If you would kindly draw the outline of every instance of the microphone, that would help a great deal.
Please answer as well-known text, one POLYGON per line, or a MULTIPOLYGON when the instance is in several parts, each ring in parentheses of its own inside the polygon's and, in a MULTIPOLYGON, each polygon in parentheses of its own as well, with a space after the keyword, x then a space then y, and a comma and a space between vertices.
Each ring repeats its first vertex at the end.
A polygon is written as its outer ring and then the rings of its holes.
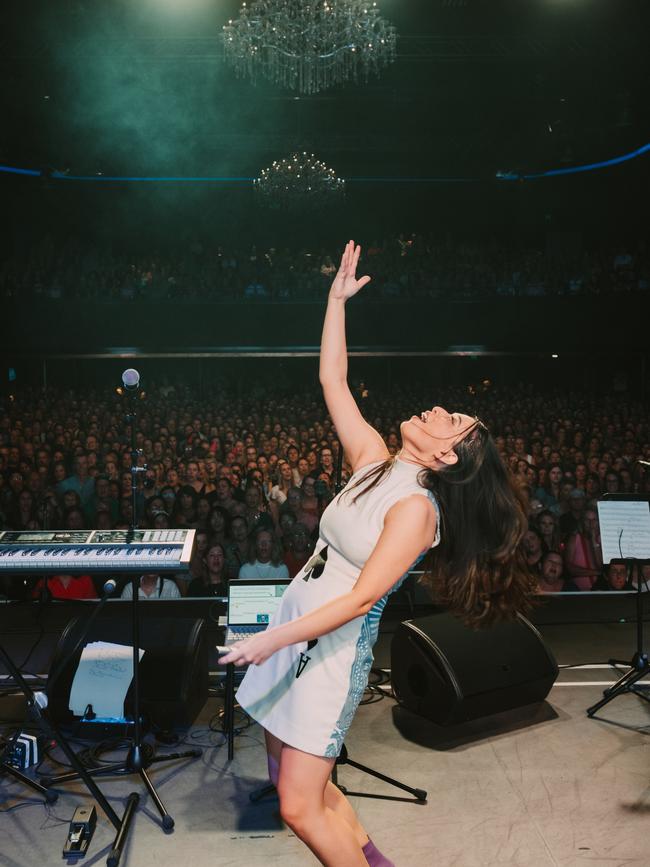
POLYGON ((140 375, 137 370, 130 368, 122 372, 122 383, 127 390, 134 390, 138 388, 140 381, 140 375))
POLYGON ((113 578, 109 578, 103 585, 103 592, 105 596, 109 596, 113 594, 117 587, 117 581, 113 578))

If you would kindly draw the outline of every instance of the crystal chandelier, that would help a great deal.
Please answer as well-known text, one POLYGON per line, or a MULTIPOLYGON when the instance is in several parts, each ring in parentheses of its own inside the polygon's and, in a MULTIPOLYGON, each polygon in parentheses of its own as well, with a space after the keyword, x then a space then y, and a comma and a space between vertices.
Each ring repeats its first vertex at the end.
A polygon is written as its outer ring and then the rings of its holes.
POLYGON ((335 171, 312 154, 295 152, 285 159, 273 162, 268 168, 262 169, 259 177, 254 182, 255 189, 261 200, 270 207, 279 208, 285 206, 299 209, 320 208, 341 198, 345 190, 345 181, 336 175, 335 171))
POLYGON ((347 81, 367 81, 371 73, 377 75, 382 67, 395 60, 396 29, 380 16, 377 0, 253 0, 249 3, 243 2, 238 20, 231 20, 222 28, 226 59, 232 64, 238 76, 247 76, 254 84, 260 76, 289 89, 304 94, 312 94, 347 81))

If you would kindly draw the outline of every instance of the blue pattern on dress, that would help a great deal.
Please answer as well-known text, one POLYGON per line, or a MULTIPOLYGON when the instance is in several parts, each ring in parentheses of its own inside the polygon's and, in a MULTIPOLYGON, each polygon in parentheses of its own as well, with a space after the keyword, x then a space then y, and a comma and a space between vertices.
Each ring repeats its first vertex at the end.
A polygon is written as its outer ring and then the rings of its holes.
MULTIPOLYGON (((338 757, 346 735, 365 690, 374 657, 372 649, 377 640, 380 620, 389 596, 401 586, 410 573, 425 556, 426 552, 421 554, 385 596, 378 600, 363 621, 355 651, 355 655, 350 674, 350 684, 346 700, 333 732, 330 736, 330 742, 326 748, 325 757, 338 757)), ((427 495, 434 505, 436 512, 436 533, 432 547, 436 546, 440 540, 440 512, 436 497, 428 490, 427 495)))

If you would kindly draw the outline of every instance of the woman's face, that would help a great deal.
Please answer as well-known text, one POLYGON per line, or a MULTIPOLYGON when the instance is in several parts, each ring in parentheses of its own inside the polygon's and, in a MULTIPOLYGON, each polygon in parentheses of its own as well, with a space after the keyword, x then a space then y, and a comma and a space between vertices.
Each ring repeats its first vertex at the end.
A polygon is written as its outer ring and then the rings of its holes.
POLYGON ((267 562, 270 560, 272 551, 272 537, 270 533, 266 531, 263 531, 258 533, 256 540, 256 551, 257 559, 261 562, 267 562))
POLYGON ((298 471, 301 476, 306 476, 309 471, 309 464, 306 458, 299 458, 297 466, 298 471))
POLYGON ((223 552, 220 546, 211 546, 207 552, 206 559, 209 572, 218 574, 222 571, 224 564, 224 557, 223 552))
POLYGON ((210 502, 206 499, 202 498, 198 500, 197 509, 197 513, 198 517, 202 520, 207 519, 210 512, 211 507, 210 502))
POLYGON ((186 512, 192 509, 193 503, 193 499, 191 494, 185 492, 180 494, 180 506, 182 510, 186 512))
POLYGON ((458 412, 450 413, 440 406, 434 406, 431 410, 423 412, 419 417, 415 415, 400 425, 404 453, 419 463, 434 468, 456 463, 457 457, 453 449, 476 425, 476 420, 470 416, 458 412))
POLYGON ((231 533, 232 537, 235 541, 240 542, 246 539, 248 531, 248 527, 246 521, 238 517, 232 519, 231 526, 231 533))
POLYGON ((223 532, 225 525, 225 521, 223 515, 218 511, 213 511, 210 516, 210 527, 213 532, 218 533, 223 532))
POLYGON ((260 503, 260 497, 259 490, 256 485, 251 485, 246 488, 245 495, 245 500, 246 506, 250 509, 258 508, 260 503))
POLYGON ((289 532, 295 523, 295 518, 292 513, 288 512, 283 512, 280 517, 280 525, 281 531, 284 535, 289 532))
POLYGON ((19 508, 23 511, 28 511, 32 509, 33 503, 33 497, 30 491, 24 489, 19 496, 19 508))
POLYGON ((550 515, 545 515, 540 517, 538 522, 540 530, 544 535, 552 535, 555 527, 555 523, 553 519, 550 515))
POLYGON ((299 491, 293 489, 288 492, 287 497, 287 501, 289 508, 295 511, 300 509, 301 501, 301 495, 299 491))
POLYGON ((229 482, 225 479, 221 478, 218 482, 216 488, 218 497, 223 500, 229 499, 231 495, 231 490, 229 482))
POLYGON ((541 552, 541 543, 537 534, 529 530, 525 533, 522 541, 524 549, 527 554, 535 554, 541 552))
POLYGON ((77 495, 75 491, 70 490, 63 493, 63 503, 64 509, 68 509, 73 507, 77 505, 77 495))

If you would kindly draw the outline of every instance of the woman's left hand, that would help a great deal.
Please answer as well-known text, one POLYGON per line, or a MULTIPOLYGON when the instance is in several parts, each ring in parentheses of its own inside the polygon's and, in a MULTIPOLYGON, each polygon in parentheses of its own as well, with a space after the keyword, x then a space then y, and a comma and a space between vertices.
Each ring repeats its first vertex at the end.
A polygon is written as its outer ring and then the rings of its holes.
POLYGON ((262 663, 281 648, 276 639, 275 630, 267 629, 242 642, 232 646, 229 653, 219 658, 219 664, 234 664, 238 666, 253 664, 258 665, 262 663))

